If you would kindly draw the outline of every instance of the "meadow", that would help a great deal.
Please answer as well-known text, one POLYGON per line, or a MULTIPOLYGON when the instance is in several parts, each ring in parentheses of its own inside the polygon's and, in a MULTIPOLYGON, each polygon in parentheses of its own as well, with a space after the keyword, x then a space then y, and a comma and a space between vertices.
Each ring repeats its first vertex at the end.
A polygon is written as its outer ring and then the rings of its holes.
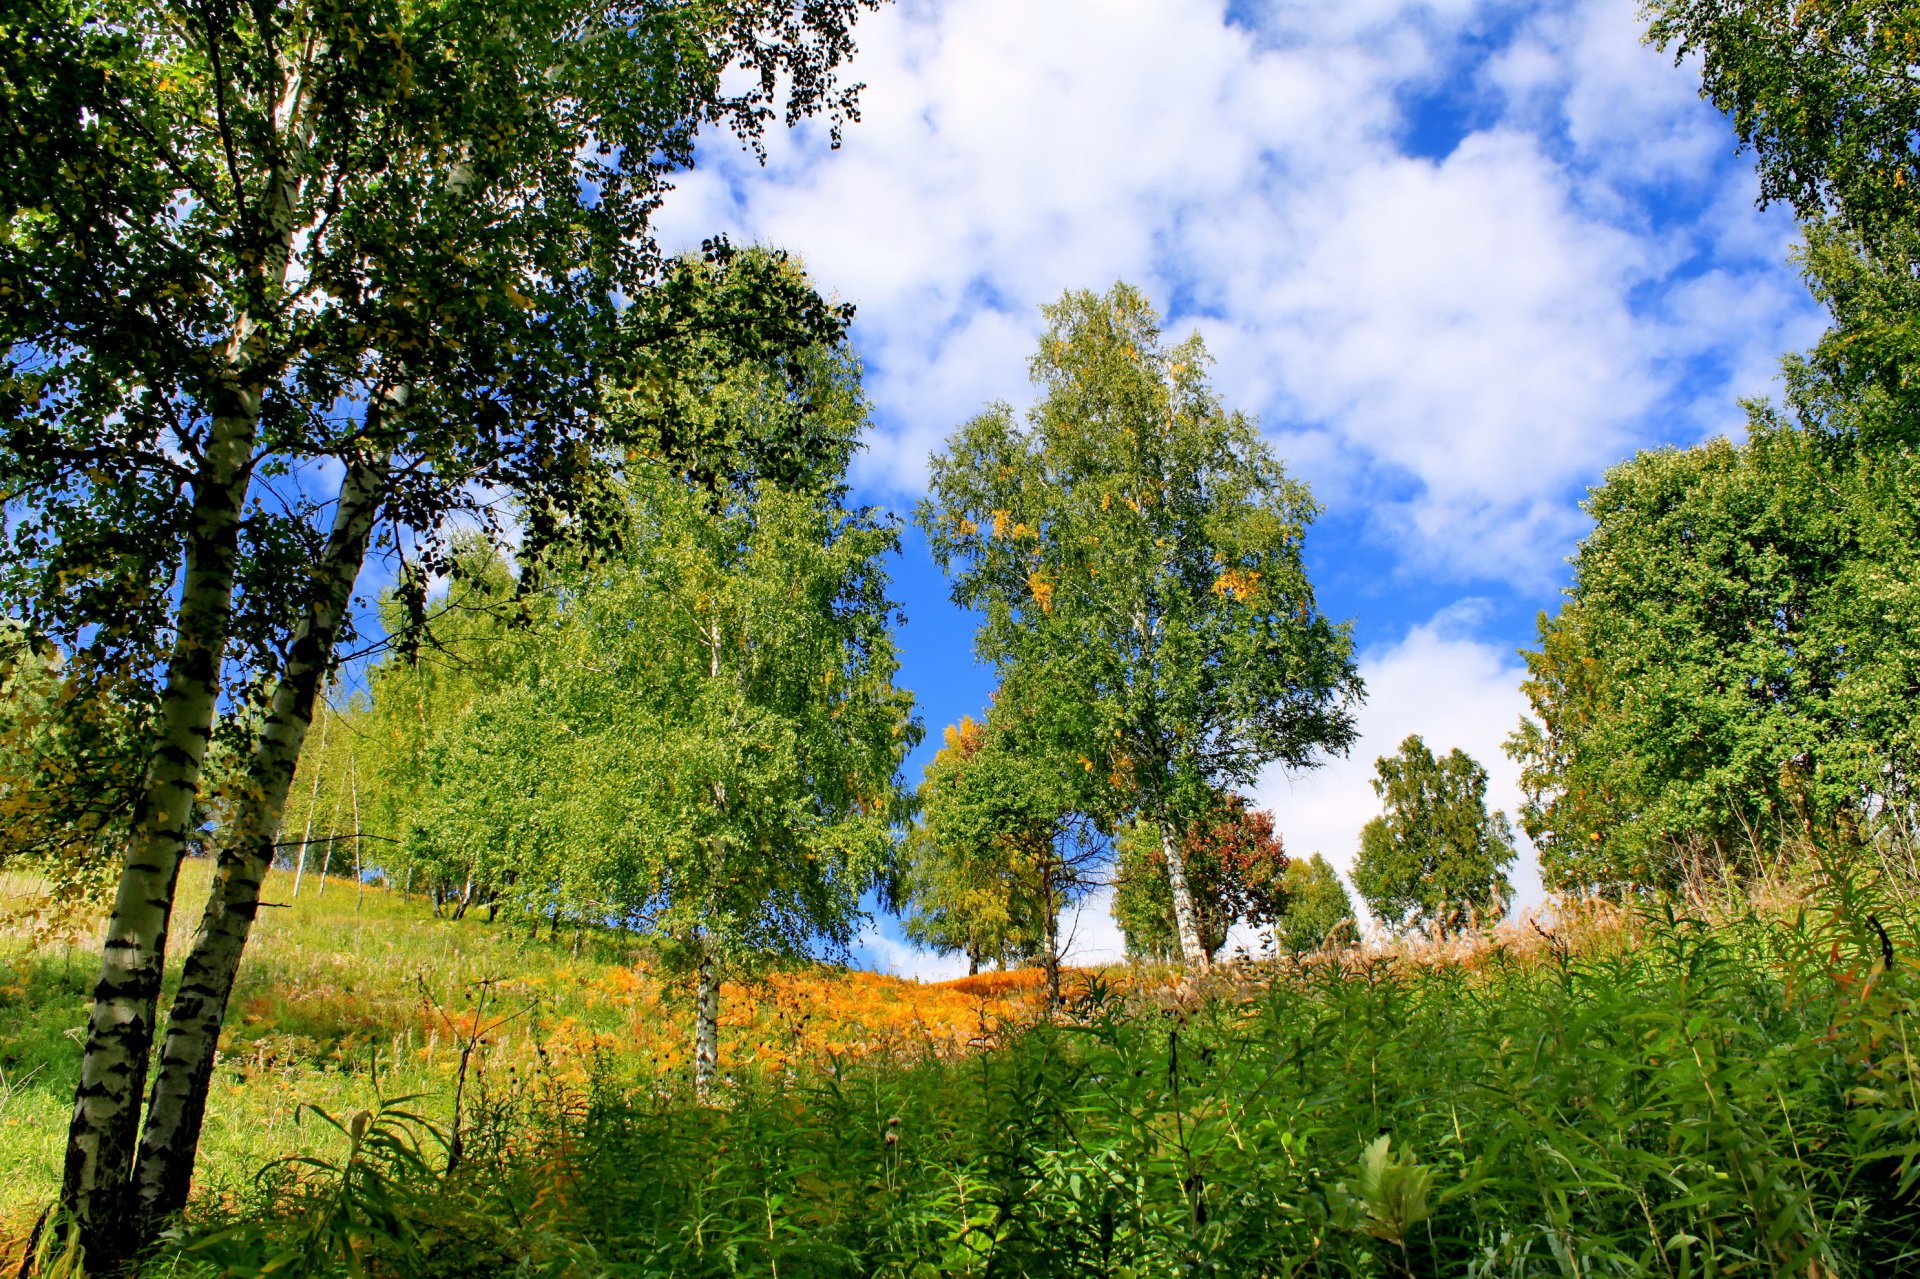
MULTIPOLYGON (((646 945, 617 936, 433 919, 424 903, 339 881, 264 920, 225 1043, 192 1213, 146 1268, 152 1274, 599 1275, 1879 1275, 1903 1272, 1920 1254, 1920 1098, 1912 1048, 1920 939, 1908 901, 1885 882, 1815 875, 1767 899, 1588 907, 1446 948, 1393 948, 1233 966, 1184 987, 1153 970, 1072 973, 1069 1006, 1048 1018, 1027 973, 933 986, 815 966, 729 989, 719 1101, 697 1106, 686 1084, 687 1003, 658 980, 646 945)), ((0 1176, 16 1239, 54 1190, 87 980, 85 951, 14 941, 0 1015, 0 1176)))

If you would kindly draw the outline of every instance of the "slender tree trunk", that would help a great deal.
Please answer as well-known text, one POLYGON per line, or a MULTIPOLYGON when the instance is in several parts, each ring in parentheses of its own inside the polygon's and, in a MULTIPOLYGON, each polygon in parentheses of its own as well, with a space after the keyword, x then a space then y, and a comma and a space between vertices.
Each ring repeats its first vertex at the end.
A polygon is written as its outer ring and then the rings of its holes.
POLYGON ((319 883, 316 895, 317 899, 323 898, 330 870, 331 858, 337 844, 341 810, 344 804, 344 792, 338 792, 336 796, 335 806, 330 816, 326 845, 319 877, 319 883))
POLYGON ((1177 930, 1184 966, 1191 970, 1205 970, 1209 965, 1209 957, 1200 939, 1196 914, 1184 863, 1184 856, 1170 822, 1163 818, 1158 823, 1166 862, 1177 930))
POLYGON ((130 1180, 165 960, 166 941, 178 872, 191 832, 192 815, 217 704, 220 669, 230 625, 241 505, 250 475, 261 398, 258 391, 239 393, 212 425, 196 484, 187 536, 177 625, 152 748, 103 945, 101 975, 95 987, 67 1145, 61 1200, 76 1225, 91 1271, 111 1274, 129 1254, 130 1180))
POLYGON ((229 380, 213 394, 185 540, 177 623, 157 727, 103 944, 102 974, 95 988, 66 1153, 61 1202, 75 1224, 89 1270, 97 1275, 117 1272, 134 1247, 133 1159, 157 1011, 172 903, 217 704, 220 667, 229 635, 240 517, 252 470, 265 381, 251 365, 254 339, 285 285, 293 260, 304 158, 311 136, 307 71, 326 51, 312 36, 275 94, 273 120, 281 145, 267 176, 257 220, 244 228, 263 248, 249 280, 249 302, 225 340, 222 356, 229 380))
POLYGON ((347 472, 313 598, 296 631, 286 665, 273 692, 266 720, 248 763, 246 796, 236 811, 199 930, 185 962, 151 1096, 136 1169, 139 1218, 138 1244, 146 1242, 164 1219, 185 1208, 221 1026, 278 835, 293 774, 373 526, 386 476, 384 463, 356 462, 347 472))
POLYGON ((319 755, 316 759, 304 829, 296 866, 296 876, 292 892, 293 898, 297 899, 301 888, 310 840, 321 775, 324 765, 324 754, 329 721, 323 717, 319 747, 319 755))
POLYGON ((1061 1003, 1061 979, 1058 928, 1059 903, 1057 897, 1055 878, 1050 857, 1043 862, 1043 880, 1042 903, 1044 915, 1044 964, 1048 995, 1047 1006, 1049 1013, 1058 1009, 1061 1003))
POLYGON ((696 996, 694 1054, 694 1078, 696 1098, 703 1103, 710 1100, 717 1075, 720 981, 717 963, 710 944, 703 939, 701 954, 696 975, 696 996))
MULTIPOLYGON (((356 916, 360 913, 365 881, 363 861, 363 839, 357 790, 357 759, 349 771, 354 825, 354 869, 356 882, 355 905, 356 916)), ((364 538, 361 549, 364 555, 364 538)), ((348 590, 352 587, 349 581, 348 590)))

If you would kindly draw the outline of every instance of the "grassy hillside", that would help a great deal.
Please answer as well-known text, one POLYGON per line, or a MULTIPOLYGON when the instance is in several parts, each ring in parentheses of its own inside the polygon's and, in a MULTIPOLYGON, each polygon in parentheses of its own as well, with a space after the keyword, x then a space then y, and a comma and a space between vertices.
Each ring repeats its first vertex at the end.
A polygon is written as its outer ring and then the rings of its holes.
MULTIPOLYGON (((291 877, 276 872, 264 896, 285 906, 263 911, 235 996, 198 1166, 202 1196, 236 1202, 261 1166, 278 1156, 322 1150, 331 1134, 300 1115, 302 1105, 344 1114, 375 1104, 379 1095, 423 1094, 420 1111, 446 1124, 463 1051, 475 1084, 541 1074, 577 1087, 596 1072, 668 1092, 684 1083, 690 1031, 690 1000, 642 940, 612 933, 561 931, 500 921, 436 919, 424 900, 309 875, 297 900, 291 899, 291 877)), ((760 1075, 845 1054, 951 1052, 1007 1018, 1025 1018, 1038 993, 1038 974, 992 974, 935 987, 823 966, 771 973, 750 987, 728 984, 723 991, 722 1070, 760 1075)), ((0 1222, 20 1223, 54 1195, 97 957, 91 938, 37 939, 18 919, 0 930, 0 1222)), ((180 901, 198 907, 210 867, 193 862, 183 871, 180 901)), ((32 882, 0 879, 0 913, 30 903, 32 882)), ((191 937, 192 917, 176 921, 170 948, 177 955, 191 937)))
MULTIPOLYGON (((1914 1057, 1920 942, 1901 896, 1825 880, 1770 908, 1595 910, 1449 951, 1358 954, 1218 975, 1190 990, 1079 973, 1072 1008, 1052 1023, 1036 1018, 1031 985, 995 978, 934 988, 825 970, 783 975, 756 991, 730 990, 725 1101, 698 1108, 681 1085, 685 1015, 631 943, 507 935, 500 925, 432 921, 420 905, 341 884, 268 920, 228 1043, 187 1247, 176 1241, 158 1273, 627 1276, 1260 1275, 1885 1275, 1920 1267, 1920 1212, 1912 1156, 1920 1147, 1920 1085, 1914 1057), (468 1056, 455 1141, 453 1093, 463 1049, 468 1056)), ((17 1211, 50 1194, 86 964, 57 950, 13 957, 0 1052, 12 1089, 4 1105, 7 1190, 17 1211)))

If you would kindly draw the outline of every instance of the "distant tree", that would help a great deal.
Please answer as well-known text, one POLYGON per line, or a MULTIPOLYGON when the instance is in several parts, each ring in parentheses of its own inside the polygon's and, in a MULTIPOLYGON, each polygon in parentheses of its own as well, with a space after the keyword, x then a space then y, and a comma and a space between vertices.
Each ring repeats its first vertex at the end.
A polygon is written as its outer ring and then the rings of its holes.
MULTIPOLYGON (((1181 834, 1181 850, 1196 913, 1202 946, 1210 962, 1226 944, 1229 930, 1236 925, 1263 926, 1273 923, 1284 910, 1289 861, 1274 830, 1271 814, 1251 808, 1243 795, 1225 795, 1181 834)), ((1158 960, 1177 958, 1182 953, 1158 831, 1136 822, 1120 834, 1113 911, 1131 953, 1158 960)))
POLYGON ((573 733, 560 883, 618 918, 639 920, 670 940, 695 989, 695 1084, 704 1097, 717 1074, 720 980, 774 958, 845 950, 861 917, 861 896, 881 883, 895 862, 894 826, 908 811, 895 774, 919 735, 910 694, 898 689, 884 558, 897 552, 898 529, 876 512, 847 512, 835 491, 798 492, 769 486, 716 507, 707 493, 637 474, 628 497, 634 526, 622 559, 566 582, 561 630, 537 696, 573 733))
POLYGON ((1137 814, 1159 833, 1182 956, 1193 967, 1208 962, 1179 837, 1220 789, 1246 784, 1270 761, 1302 768, 1352 740, 1351 707, 1361 692, 1347 631, 1319 614, 1299 551, 1305 528, 1316 512, 1305 486, 1287 477, 1246 416, 1223 409, 1205 379, 1208 357, 1198 337, 1167 349, 1152 308, 1137 290, 1118 284, 1106 296, 1073 292, 1045 310, 1049 326, 1031 368, 1043 395, 1023 428, 1006 405, 997 405, 961 428, 933 461, 930 494, 917 513, 939 565, 952 576, 954 600, 985 613, 978 650, 1004 670, 1017 666, 1083 710, 1084 734, 1070 752, 1092 777, 1109 782, 1091 817, 1110 828, 1137 814))
POLYGON ((1432 927, 1444 937, 1459 933, 1475 919, 1503 915, 1511 890, 1504 872, 1516 857, 1510 825, 1502 812, 1488 812, 1485 801, 1488 779, 1484 768, 1458 748, 1437 759, 1418 734, 1404 740, 1396 754, 1378 759, 1373 789, 1383 802, 1383 813, 1363 827, 1359 853, 1352 870, 1355 886, 1376 918, 1389 928, 1432 927))
POLYGON ((1347 891, 1333 867, 1317 852, 1306 859, 1289 860, 1284 881, 1284 905, 1273 927, 1278 949, 1296 956, 1342 940, 1356 940, 1354 909, 1347 891))
POLYGON ((971 976, 985 961, 1007 968, 1038 953, 1045 928, 1037 903, 1024 894, 1017 841, 997 835, 980 844, 961 846, 949 835, 943 839, 925 818, 931 808, 944 814, 948 798, 983 751, 985 732, 984 722, 963 716, 958 724, 946 727, 944 744, 929 763, 916 800, 923 818, 908 831, 897 897, 908 913, 904 925, 907 938, 940 954, 965 954, 971 976))
MULTIPOLYGON (((755 143, 778 112, 847 114, 853 98, 834 82, 863 0, 681 4, 153 5, 25 0, 0 30, 0 424, 0 491, 6 498, 0 606, 66 652, 72 679, 135 678, 145 688, 143 765, 79 1072, 62 1199, 95 1271, 112 1272, 185 1203, 220 1030, 316 695, 352 622, 351 592, 370 550, 433 561, 461 512, 483 519, 501 492, 521 494, 528 548, 590 512, 602 463, 619 445, 600 409, 600 374, 618 350, 647 343, 620 325, 621 303, 650 293, 663 268, 647 227, 673 174, 690 166, 699 128, 718 124, 755 143), (224 834, 212 895, 183 967, 160 1052, 152 1052, 178 864, 189 843, 209 744, 222 713, 251 781, 224 834)), ((792 297, 762 274, 729 336, 783 348, 845 323, 814 296, 792 297)), ((661 332, 661 357, 685 346, 661 332)))
POLYGON ((452 548, 447 584, 432 600, 411 601, 404 590, 391 592, 381 601, 388 629, 406 632, 408 608, 419 610, 418 638, 368 669, 369 704, 348 728, 348 741, 323 743, 310 736, 315 790, 334 796, 334 813, 353 773, 358 836, 378 848, 382 868, 429 893, 436 909, 460 918, 474 904, 497 904, 516 883, 549 880, 557 847, 557 784, 566 770, 554 767, 552 738, 562 730, 537 689, 541 623, 552 623, 549 598, 518 578, 503 554, 478 537, 461 537, 452 548))

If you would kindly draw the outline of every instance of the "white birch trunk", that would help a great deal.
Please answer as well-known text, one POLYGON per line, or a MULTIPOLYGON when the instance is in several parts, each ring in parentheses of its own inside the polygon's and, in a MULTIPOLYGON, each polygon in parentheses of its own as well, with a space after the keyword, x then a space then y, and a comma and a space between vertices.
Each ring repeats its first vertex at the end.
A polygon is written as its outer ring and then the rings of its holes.
POLYGON ((291 895, 296 901, 301 888, 313 824, 314 811, 316 807, 321 772, 324 766, 324 754, 329 723, 323 719, 319 745, 320 757, 316 758, 307 814, 296 866, 296 875, 291 895))
POLYGON ((1187 969, 1204 971, 1209 965, 1209 958, 1200 938, 1195 910, 1184 863, 1184 856, 1170 823, 1163 818, 1159 823, 1163 852, 1166 862, 1177 931, 1184 965, 1187 969))
POLYGON ((248 786, 234 816, 199 930, 184 965, 181 984, 172 1007, 135 1172, 142 1236, 185 1206, 221 1027, 278 835, 293 774, 378 510, 386 475, 385 463, 357 462, 350 466, 341 490, 334 526, 319 564, 319 580, 272 696, 268 715, 248 764, 248 786))
POLYGON ((703 1103, 711 1101, 717 1075, 720 981, 717 964, 710 944, 703 939, 701 954, 696 974, 696 995, 694 1053, 694 1081, 696 1098, 703 1103))
POLYGON ((208 406, 211 419, 188 518, 177 624, 155 735, 103 944, 102 974, 95 988, 66 1153, 61 1198, 92 1272, 111 1275, 146 1242, 138 1227, 133 1189, 135 1144, 154 1033, 172 903, 218 701, 220 668, 229 636, 240 516, 251 476, 265 384, 249 366, 252 344, 291 271, 304 156, 311 136, 306 71, 326 51, 311 39, 277 94, 272 118, 283 143, 267 181, 258 224, 243 229, 262 235, 261 264, 249 275, 250 301, 223 343, 221 357, 228 376, 208 406))
POLYGON ((104 937, 101 974, 94 990, 65 1159, 61 1202, 73 1220, 92 1270, 110 1274, 127 1254, 131 1171, 165 961, 166 942, 178 872, 191 832, 192 813, 217 704, 219 678, 230 622, 241 503, 250 471, 260 397, 240 397, 239 412, 214 420, 195 491, 175 637, 143 790, 132 821, 125 858, 104 937))

